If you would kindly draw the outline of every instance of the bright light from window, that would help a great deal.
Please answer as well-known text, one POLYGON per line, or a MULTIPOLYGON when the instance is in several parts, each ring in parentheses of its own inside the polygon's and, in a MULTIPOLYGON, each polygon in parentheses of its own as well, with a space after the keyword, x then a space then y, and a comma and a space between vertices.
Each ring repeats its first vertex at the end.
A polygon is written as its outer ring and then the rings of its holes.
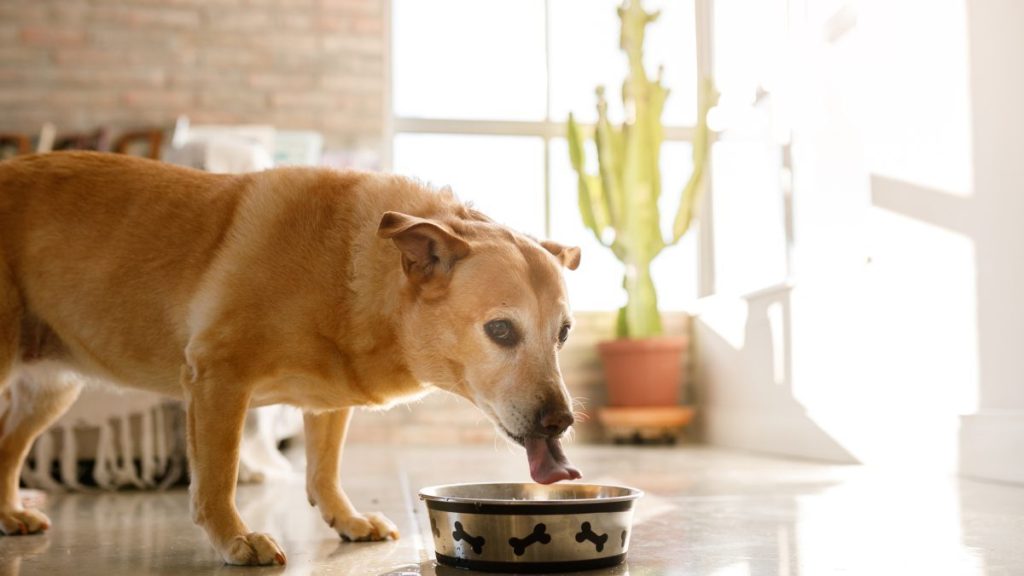
POLYGON ((871 73, 858 84, 862 92, 858 95, 864 104, 865 151, 871 172, 960 196, 970 196, 972 189, 971 147, 966 11, 965 0, 906 0, 898 2, 865 2, 861 10, 858 26, 866 57, 862 67, 871 73))
POLYGON ((716 143, 712 151, 712 175, 714 186, 715 291, 733 294, 743 294, 782 282, 786 277, 786 242, 782 199, 779 189, 780 154, 777 147, 763 142, 724 141, 716 143))
POLYGON ((723 104, 752 103, 759 85, 769 89, 779 82, 779 66, 787 61, 784 54, 787 10, 787 0, 714 0, 714 80, 722 95, 723 104))
POLYGON ((540 138, 493 136, 473 136, 430 134, 399 134, 394 140, 394 171, 429 182, 439 187, 450 186, 461 200, 468 201, 491 218, 515 229, 539 237, 544 237, 544 186, 543 143, 540 138))
MULTIPOLYGON (((571 111, 579 121, 592 122, 596 120, 595 87, 602 84, 607 88, 610 118, 621 120, 623 116, 620 87, 627 74, 626 58, 619 46, 620 21, 617 15, 621 0, 550 0, 551 48, 551 119, 563 122, 571 111)), ((649 0, 643 4, 648 11, 661 10, 660 18, 648 27, 645 48, 646 69, 653 78, 659 66, 664 65, 664 83, 671 91, 662 119, 667 125, 694 125, 696 120, 696 52, 693 0, 649 0)))
POLYGON ((540 0, 395 0, 393 10, 393 62, 394 110, 398 116, 464 119, 543 120, 545 113, 545 100, 544 3, 540 0))

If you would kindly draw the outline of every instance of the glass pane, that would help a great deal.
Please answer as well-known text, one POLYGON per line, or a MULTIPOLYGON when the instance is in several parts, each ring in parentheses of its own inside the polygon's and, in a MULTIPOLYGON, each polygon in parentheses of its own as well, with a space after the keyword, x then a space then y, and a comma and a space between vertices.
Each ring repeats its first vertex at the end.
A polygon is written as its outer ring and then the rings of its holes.
POLYGON ((715 291, 733 294, 747 293, 786 280, 786 246, 782 198, 779 185, 780 175, 780 155, 777 146, 759 142, 723 141, 715 144, 712 150, 712 160, 715 268, 715 291))
MULTIPOLYGON (((550 146, 551 190, 551 215, 552 239, 563 243, 580 246, 582 250, 581 266, 576 270, 566 274, 571 304, 574 310, 614 310, 625 304, 626 295, 622 287, 623 266, 608 249, 601 245, 584 225, 579 214, 577 198, 577 178, 569 163, 567 143, 564 139, 554 139, 550 146)), ((662 252, 653 264, 652 270, 662 310, 680 310, 689 307, 697 297, 696 270, 696 230, 692 230, 679 244, 662 252)), ((662 151, 663 191, 660 204, 663 230, 670 229, 683 185, 690 174, 691 156, 689 143, 670 142, 664 145, 662 151)), ((587 156, 593 160, 594 150, 590 149, 587 156)))
POLYGON ((449 185, 461 200, 471 202, 480 210, 495 220, 518 230, 539 237, 544 237, 544 160, 543 143, 540 138, 518 137, 446 135, 438 134, 399 134, 394 139, 394 172, 414 177, 439 187, 449 185))
MULTIPOLYGON (((693 226, 689 232, 674 246, 667 248, 657 257, 652 266, 652 275, 658 291, 659 304, 662 310, 683 310, 691 308, 697 297, 697 239, 698 233, 697 226, 693 226)), ((683 189, 692 172, 692 146, 687 142, 667 142, 662 145, 661 160, 663 187, 659 204, 663 234, 665 238, 669 237, 679 204, 683 189)))
POLYGON ((395 113, 400 116, 432 118, 524 120, 542 120, 545 114, 544 2, 539 0, 395 0, 393 6, 393 93, 395 113))
MULTIPOLYGON (((609 114, 616 123, 622 119, 621 86, 627 74, 625 55, 619 48, 620 24, 616 11, 621 0, 550 0, 549 11, 551 34, 550 60, 551 66, 551 119, 563 122, 571 111, 581 121, 591 122, 596 119, 595 86, 605 85, 609 99, 609 114)), ((648 26, 645 47, 645 62, 648 73, 653 77, 660 65, 664 65, 664 83, 671 91, 662 119, 668 125, 693 125, 696 117, 696 50, 693 0, 649 0, 644 4, 647 11, 662 10, 659 19, 648 26)))

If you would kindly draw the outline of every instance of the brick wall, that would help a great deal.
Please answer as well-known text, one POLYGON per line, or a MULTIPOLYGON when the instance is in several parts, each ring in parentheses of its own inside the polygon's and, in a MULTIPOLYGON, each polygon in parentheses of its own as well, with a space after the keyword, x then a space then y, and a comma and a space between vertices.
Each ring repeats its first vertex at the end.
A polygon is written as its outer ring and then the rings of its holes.
POLYGON ((1 0, 0 5, 0 130, 37 134, 42 122, 55 122, 59 132, 80 132, 106 126, 115 130, 153 126, 170 127, 178 114, 187 114, 196 123, 268 123, 282 129, 309 129, 323 132, 328 148, 379 148, 385 115, 385 0, 1 0))

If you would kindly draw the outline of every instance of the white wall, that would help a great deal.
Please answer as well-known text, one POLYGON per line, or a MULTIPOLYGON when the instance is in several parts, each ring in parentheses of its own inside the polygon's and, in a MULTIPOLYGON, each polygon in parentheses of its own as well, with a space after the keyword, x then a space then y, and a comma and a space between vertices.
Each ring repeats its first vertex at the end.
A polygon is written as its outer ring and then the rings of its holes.
POLYGON ((719 296, 704 303, 697 327, 708 440, 712 443, 806 457, 882 464, 917 470, 961 471, 969 475, 1024 481, 1024 384, 1024 225, 1024 149, 1020 144, 1024 129, 1024 71, 1018 59, 1024 52, 1024 4, 1009 0, 966 3, 962 0, 868 1, 813 3, 796 10, 793 57, 795 286, 738 299, 719 296), (776 301, 786 312, 772 321, 764 311, 776 301))
POLYGON ((968 7, 974 152, 975 199, 973 206, 978 275, 978 307, 980 382, 977 412, 964 417, 962 439, 962 472, 967 475, 1024 482, 1024 221, 1024 67, 1020 64, 1024 50, 1024 4, 1015 0, 987 0, 970 2, 968 7))

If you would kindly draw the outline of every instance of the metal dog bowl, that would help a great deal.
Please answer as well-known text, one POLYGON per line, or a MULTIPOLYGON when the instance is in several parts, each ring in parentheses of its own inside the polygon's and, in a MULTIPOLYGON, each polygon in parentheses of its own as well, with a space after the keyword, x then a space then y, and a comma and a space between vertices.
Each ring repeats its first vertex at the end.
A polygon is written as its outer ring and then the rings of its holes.
POLYGON ((505 572, 562 572, 614 566, 624 561, 629 544, 634 501, 643 495, 640 490, 626 487, 579 484, 532 484, 493 483, 489 484, 456 484, 425 488, 418 494, 427 505, 437 560, 442 564, 475 570, 505 572))

